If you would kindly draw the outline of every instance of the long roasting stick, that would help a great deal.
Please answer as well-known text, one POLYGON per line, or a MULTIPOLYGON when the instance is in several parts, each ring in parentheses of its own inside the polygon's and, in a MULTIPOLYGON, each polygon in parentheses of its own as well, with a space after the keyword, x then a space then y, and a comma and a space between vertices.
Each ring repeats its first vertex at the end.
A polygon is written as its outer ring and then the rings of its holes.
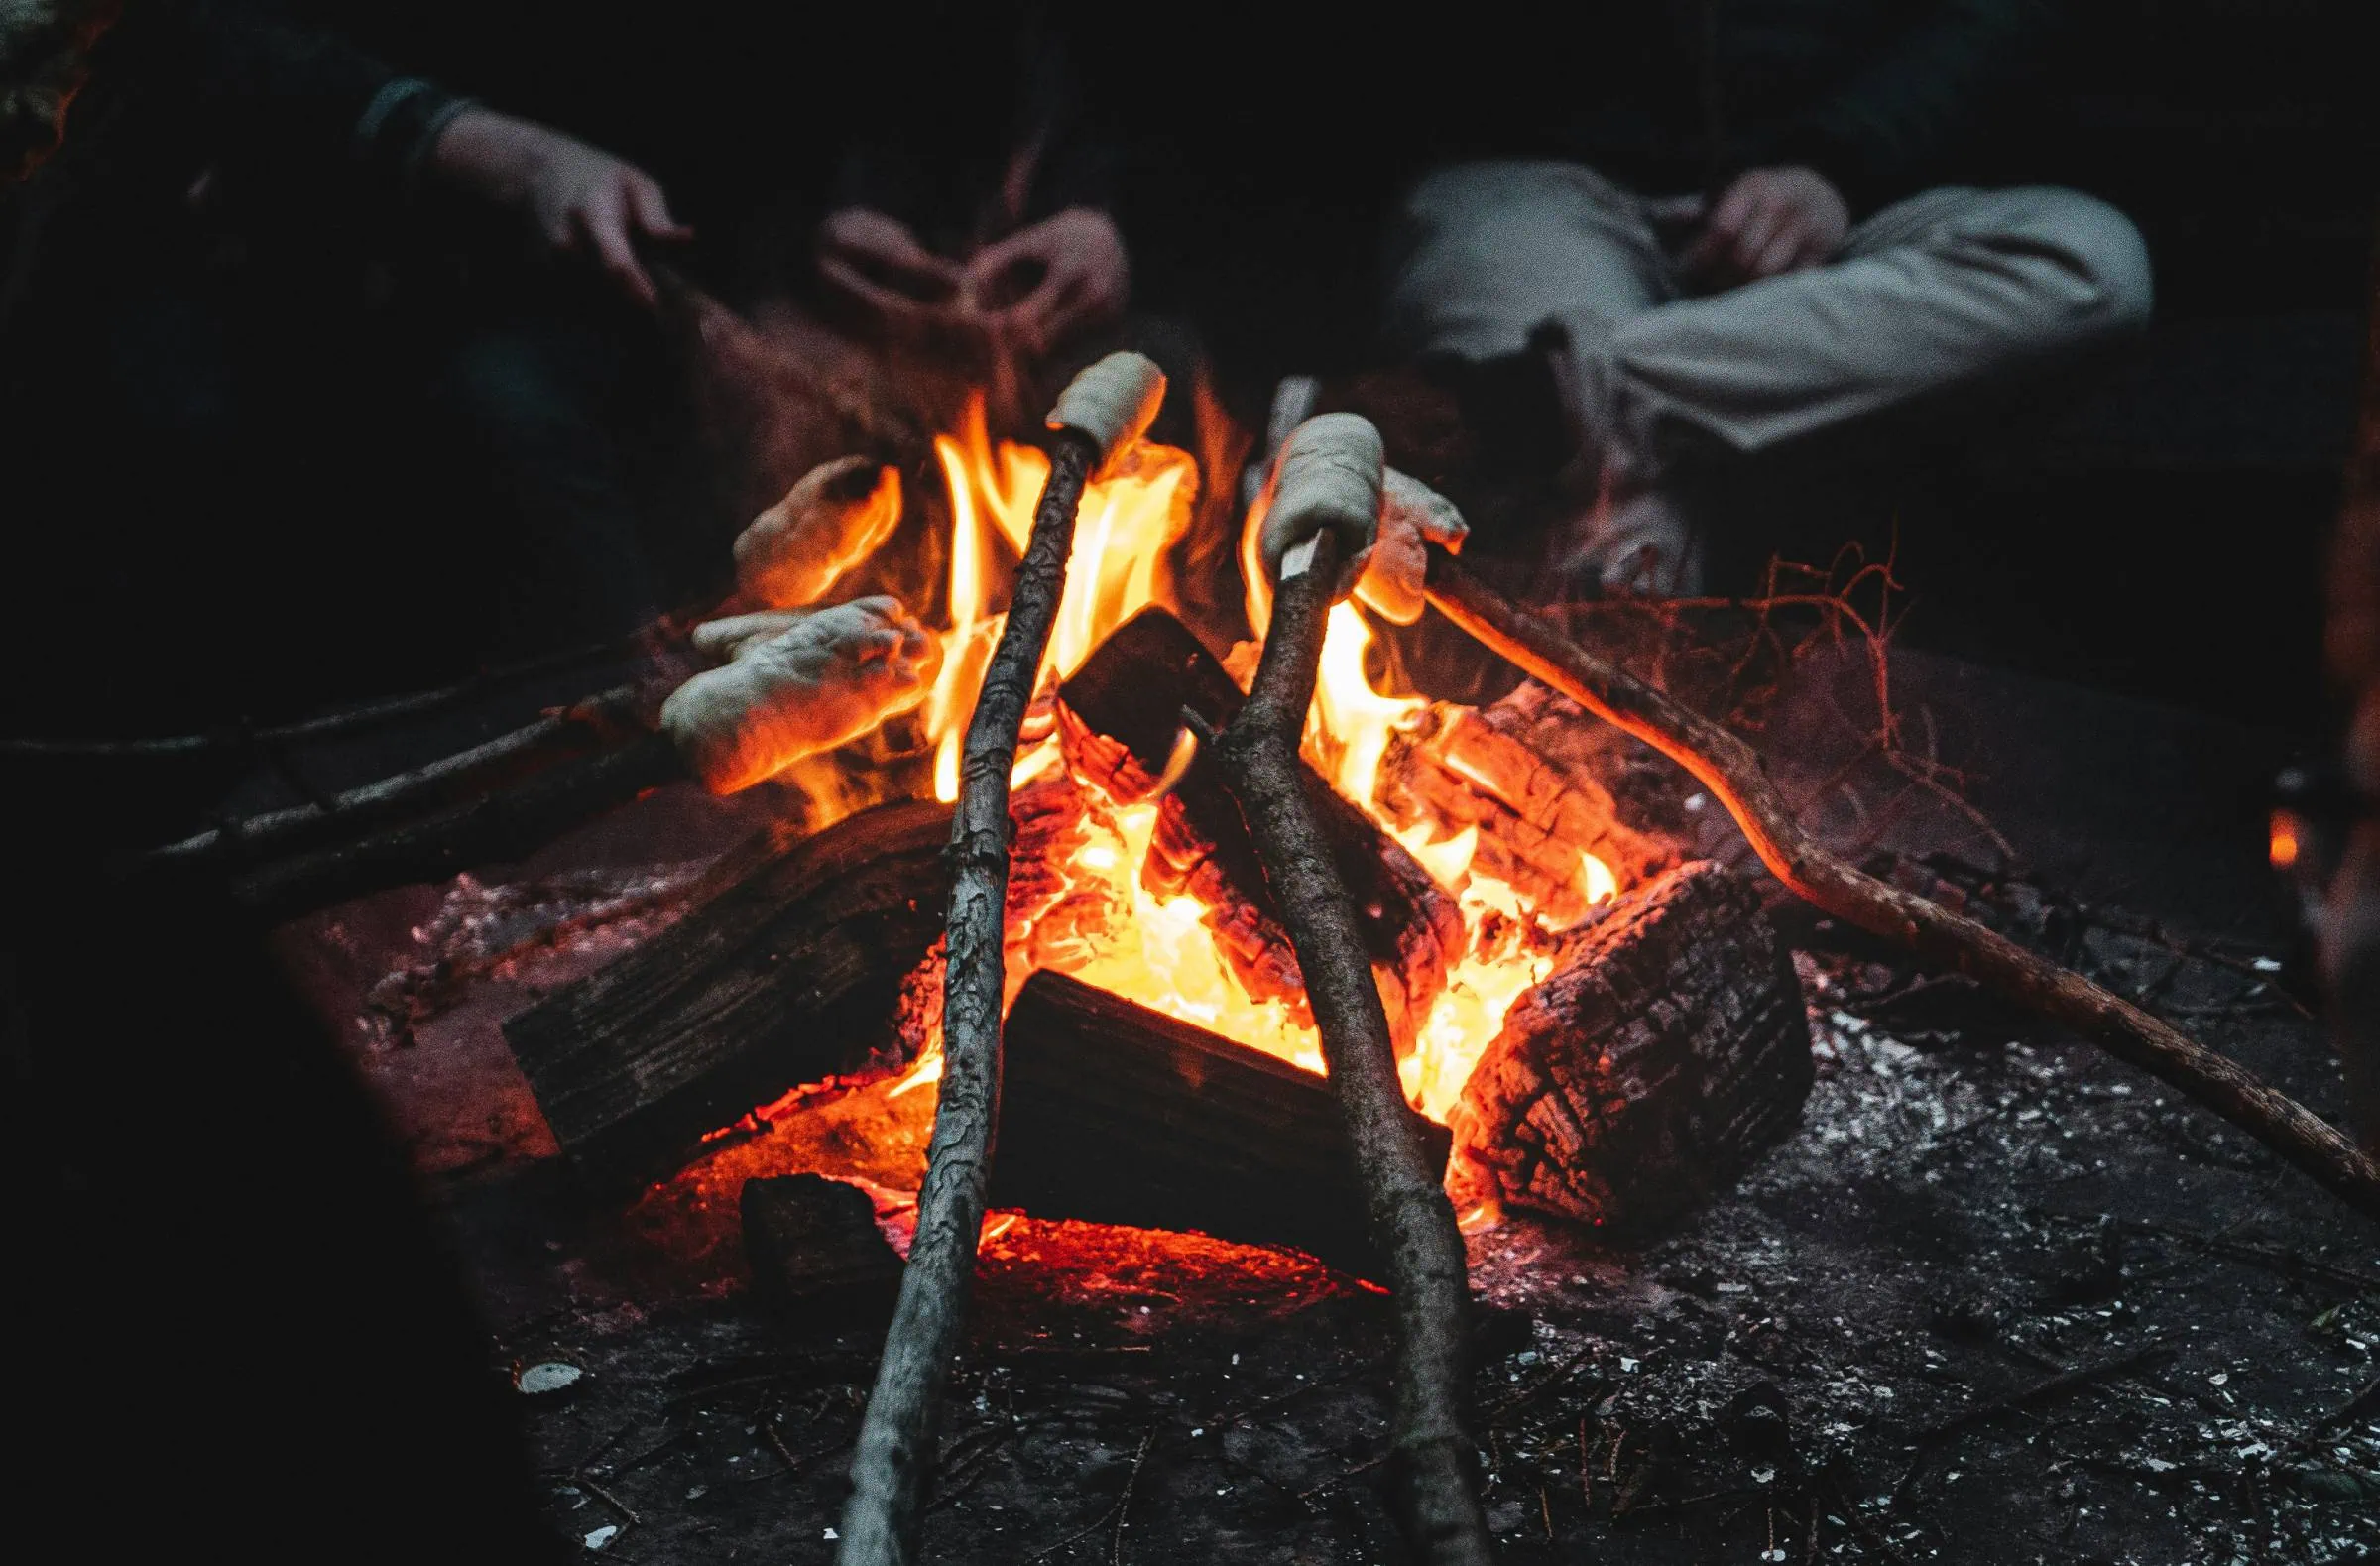
POLYGON ((2380 1218, 2380 1165, 2326 1122, 2229 1059, 2092 982, 2012 942, 1978 922, 1870 877, 1827 849, 1800 826, 1749 743, 1572 642, 1469 573, 1454 558, 1433 546, 1428 565, 1428 601, 1487 648, 1679 764, 1724 803, 1765 865, 1787 888, 1828 914, 1911 950, 1924 960, 1964 974, 2017 1004, 2071 1028, 2124 1061, 2151 1073, 2240 1127, 2366 1215, 2380 1218))
MULTIPOLYGON (((1466 1424, 1469 1296, 1465 1248, 1452 1208, 1428 1161, 1400 1085, 1388 1025, 1353 903, 1305 794, 1297 759, 1300 737, 1313 696, 1342 548, 1335 532, 1315 533, 1301 570, 1298 549, 1287 556, 1251 696, 1215 743, 1224 779, 1239 805, 1292 940, 1365 1190, 1373 1243, 1388 1259, 1401 1350, 1391 1448, 1402 1521, 1416 1558, 1433 1566, 1485 1566, 1492 1557, 1473 1479, 1477 1448, 1466 1424)), ((1275 516, 1292 505, 1299 437, 1286 448, 1275 516)), ((1377 448, 1374 436, 1372 486, 1377 495, 1377 448)))
POLYGON ((912 1246, 857 1446, 837 1558, 842 1566, 904 1566, 915 1558, 922 1500, 934 1465, 936 1423, 950 1363, 961 1342, 985 1205, 1000 1093, 1006 895, 1010 866, 1009 786, 1021 726, 1061 598, 1081 494, 1102 457, 1135 440, 1155 415, 1165 382, 1155 365, 1134 354, 1115 354, 1093 366, 1071 384, 1048 419, 1055 432, 1050 475, 1041 495, 1000 642, 991 660, 965 740, 960 794, 952 830, 943 1014, 943 1075, 912 1246))

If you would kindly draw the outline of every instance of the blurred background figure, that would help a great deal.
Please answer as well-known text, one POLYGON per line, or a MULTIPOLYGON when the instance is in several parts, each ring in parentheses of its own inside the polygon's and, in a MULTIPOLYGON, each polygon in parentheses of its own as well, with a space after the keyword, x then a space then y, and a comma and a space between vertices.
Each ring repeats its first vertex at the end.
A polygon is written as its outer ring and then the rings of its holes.
POLYGON ((2132 222, 2103 201, 2053 185, 1987 190, 1939 182, 2039 23, 2030 0, 1706 4, 1620 7, 1578 42, 1600 90, 1538 105, 1537 123, 1494 158, 1437 169, 1405 198, 1388 241, 1386 330, 1395 351, 1473 366, 1537 350, 1549 356, 1575 450, 1566 483, 1574 509, 1553 539, 1544 592, 1560 598, 1618 592, 1680 597, 1702 589, 1701 528, 1673 477, 1678 468, 1763 451, 1886 410, 2042 367, 2146 325, 2152 303, 2149 260, 2132 222))

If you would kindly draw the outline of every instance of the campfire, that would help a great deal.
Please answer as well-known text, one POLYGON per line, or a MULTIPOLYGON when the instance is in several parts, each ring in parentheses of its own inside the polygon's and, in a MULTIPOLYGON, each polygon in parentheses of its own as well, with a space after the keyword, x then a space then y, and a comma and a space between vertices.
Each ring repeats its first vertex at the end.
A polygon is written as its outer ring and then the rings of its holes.
MULTIPOLYGON (((649 1176, 722 1142, 811 1111, 827 1082, 872 1108, 810 1171, 885 1184, 892 1146, 914 1147, 931 1120, 942 1065, 939 847, 959 788, 962 738, 1006 618, 1001 606, 1051 466, 1043 451, 990 436, 980 397, 933 446, 940 492, 911 498, 942 568, 943 628, 932 686, 901 739, 879 733, 792 769, 807 835, 789 847, 773 837, 752 866, 722 871, 680 930, 514 1022, 511 1033, 564 1144, 596 1172, 649 1176), (747 890, 774 878, 766 974, 695 953, 747 890), (622 1059, 674 1065, 637 1097, 588 1110, 590 1074, 622 1059), (849 925, 854 901, 917 916, 887 923, 856 978, 828 925, 849 925), (722 1052, 717 1039, 720 992, 737 991, 770 1031, 722 1052), (656 986, 680 1004, 622 1011, 621 992, 656 986), (930 757, 930 768, 884 769, 887 749, 930 757), (694 1081, 684 1075, 698 1030, 711 1034, 694 1081), (816 878, 786 878, 792 861, 821 866, 816 878)), ((1269 1097, 1296 1096, 1333 1138, 1322 1043, 1296 961, 1234 807, 1181 718, 1186 707, 1218 727, 1238 708, 1257 645, 1244 642, 1219 659, 1186 627, 1168 562, 1190 528, 1202 476, 1189 453, 1143 440, 1086 487, 1057 613, 1010 781, 1013 838, 1005 934, 1010 1054, 1001 1193, 1031 1211, 1159 1224, 1172 1211, 1148 1190, 1099 1193, 1093 1159, 1071 1179, 1021 1173, 1032 1151, 1020 1129, 1085 1096, 1131 1048, 1175 1066, 1170 1094, 1224 1100, 1184 1085, 1250 1051, 1318 1080, 1265 1077, 1269 1097), (1044 1045, 1065 1057, 1038 1070, 1044 1045)), ((1534 685, 1490 710, 1382 693, 1372 669, 1373 633, 1352 603, 1331 608, 1301 753, 1326 800, 1338 866, 1358 893, 1407 1102, 1431 1122, 1465 1129, 1437 1153, 1466 1212, 1492 1213, 1520 1103, 1509 1086, 1463 1115, 1463 1090, 1520 1003, 1542 1033, 1571 1030, 1545 1007, 1573 987, 1588 929, 1682 861, 1684 844, 1630 819, 1604 782, 1623 740, 1534 685)), ((1327 1222, 1273 1222, 1264 1191, 1200 1202, 1174 1227, 1248 1239, 1298 1241, 1324 1257, 1376 1262, 1352 1198, 1327 1222)), ((1580 1177, 1595 1138, 1570 1125, 1561 1179, 1531 1176, 1554 1209, 1591 1222, 1634 1218, 1620 1172, 1580 1177)), ((1649 1192, 1709 1148, 1675 1146, 1641 1164, 1632 1189, 1649 1192)), ((1264 1127, 1227 1119, 1211 1129, 1237 1158, 1258 1157, 1264 1127)), ((1750 970, 1774 998, 1793 991, 1765 947, 1750 970)), ((1271 608, 1259 566, 1246 609, 1260 638, 1271 608)), ((1808 1073, 1783 1069, 1767 1093, 1790 1110, 1808 1073)), ((1709 1164, 1723 1172, 1758 1149, 1765 1125, 1709 1164)), ((1675 998, 1704 982, 1684 972, 1653 987, 1675 998)), ((1344 1169, 1303 1176, 1347 1188, 1344 1169)), ((889 469, 869 497, 900 492, 889 469)), ((1684 1085, 1666 1066, 1647 1077, 1684 1085)))
POLYGON ((734 1207, 756 1278, 822 1319, 898 1302, 854 1465, 856 1560, 915 1524, 922 1444, 965 1319, 966 1291, 981 1238, 1050 1219, 1129 1227, 1188 1266, 1263 1268, 1247 1246, 1294 1249, 1394 1296, 1401 1395, 1392 1442, 1412 1537, 1480 1536, 1465 1424, 1466 1260, 1455 1214, 1489 1222, 1500 1205, 1635 1239, 1658 1234, 1727 1184, 1798 1123, 1815 1068, 1802 990, 1752 882, 1694 855, 1677 822, 1716 802, 1781 889, 1863 935, 1962 974, 2186 1091, 2365 1210, 2380 1202, 2380 1170, 2314 1115, 2169 1024, 1932 897, 1878 881, 1808 831, 1739 735, 1636 677, 1472 577, 1435 543, 1405 585, 1534 680, 1480 707, 1384 690, 1364 615, 1340 598, 1341 517, 1387 527, 1379 437, 1353 416, 1323 416, 1271 462, 1269 516, 1312 525, 1277 558, 1250 518, 1246 639, 1216 627, 1168 566, 1211 477, 1135 422, 1053 421, 1048 450, 994 441, 978 406, 933 446, 937 486, 853 458, 813 472, 738 543, 739 571, 785 540, 834 564, 774 578, 756 568, 743 598, 653 651, 656 674, 417 771, 269 816, 228 824, 153 853, 149 873, 223 872, 261 909, 316 908, 369 890, 516 856, 557 831, 689 775, 727 793, 774 773, 774 822, 685 891, 673 920, 504 1024, 559 1149, 594 1187, 734 1207), (857 597, 902 539, 930 561, 941 623, 918 626, 889 597, 857 597), (818 681, 819 626, 872 651, 818 681), (801 604, 774 602, 755 580, 798 580, 801 604))

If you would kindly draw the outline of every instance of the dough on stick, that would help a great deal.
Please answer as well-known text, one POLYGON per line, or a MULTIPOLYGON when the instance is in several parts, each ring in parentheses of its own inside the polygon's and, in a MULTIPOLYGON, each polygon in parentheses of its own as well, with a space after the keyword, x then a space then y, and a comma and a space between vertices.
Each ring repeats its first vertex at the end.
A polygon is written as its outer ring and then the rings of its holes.
POLYGON ((1380 521, 1384 469, 1382 443, 1374 425, 1353 413, 1331 413, 1309 419, 1292 433, 1276 461, 1260 503, 1259 547, 1267 571, 1277 581, 1289 551, 1320 532, 1332 531, 1340 540, 1340 595, 1352 588, 1367 566, 1380 521))
POLYGON ((1394 625, 1411 625, 1419 620, 1425 607, 1426 544, 1434 542, 1458 553, 1469 533, 1467 524, 1454 504, 1425 484, 1393 469, 1385 469, 1378 532, 1370 559, 1353 591, 1361 601, 1394 625))
POLYGON ((1144 434, 1160 409, 1166 389, 1166 376, 1152 360, 1127 350, 1108 355, 1077 374, 1061 394, 1046 420, 1049 429, 1071 429, 1090 437, 1097 445, 1104 463, 1144 434))
POLYGON ((659 719, 691 771, 714 794, 730 794, 764 781, 796 760, 845 744, 924 700, 932 671, 934 640, 890 596, 874 596, 805 614, 773 635, 748 638, 736 646, 732 662, 692 677, 664 702, 659 719))
POLYGON ((698 624, 690 636, 690 645, 696 654, 715 663, 731 662, 746 644, 781 634, 816 612, 804 609, 769 610, 733 616, 698 624))
POLYGON ((872 554, 897 526, 902 511, 898 472, 864 456, 848 456, 810 470, 776 504, 760 514, 737 539, 733 547, 739 589, 752 600, 773 609, 792 609, 818 601, 843 574, 872 554))

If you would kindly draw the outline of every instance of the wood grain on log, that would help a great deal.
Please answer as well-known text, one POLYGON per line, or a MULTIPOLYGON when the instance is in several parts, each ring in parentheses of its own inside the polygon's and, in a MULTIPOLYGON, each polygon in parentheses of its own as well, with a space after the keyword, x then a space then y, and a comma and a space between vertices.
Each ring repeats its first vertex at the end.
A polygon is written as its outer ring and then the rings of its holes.
POLYGON ((1648 1237, 1725 1187, 1795 1125, 1815 1075, 1805 1013, 1788 955, 1770 930, 1753 890, 1709 861, 1680 867, 1631 892, 1565 938, 1554 972, 1514 1004, 1463 1092, 1453 1123, 1471 1160, 1490 1170, 1505 1202, 1597 1225, 1624 1240, 1648 1237))
POLYGON ((744 1241, 756 1292, 807 1325, 837 1325, 888 1316, 898 1287, 903 1263, 876 1226, 873 1200, 859 1187, 813 1174, 752 1178, 742 1186, 740 1205, 744 1241))
POLYGON ((2231 1060, 2112 993, 1973 920, 1867 875, 1827 848, 1800 824, 1748 742, 1581 647, 1465 571, 1450 555, 1431 549, 1429 601, 1453 622, 1512 663, 1669 757, 1699 780, 1726 807, 1755 853, 1785 887, 1820 909, 1943 968, 1968 976, 2004 999, 2066 1026, 2114 1055, 2170 1084, 2249 1134, 2368 1216, 2380 1217, 2380 1160, 2361 1151, 2336 1129, 2231 1060))
POLYGON ((632 1183, 671 1169, 711 1131, 799 1084, 898 1054, 892 1023, 899 987, 938 935, 948 807, 905 800, 862 812, 786 849, 768 835, 732 854, 707 876, 688 914, 660 934, 509 1021, 504 1029, 557 1140, 582 1172, 603 1186, 632 1183))
POLYGON ((1418 733, 1395 736, 1381 768, 1380 804, 1400 820, 1434 823, 1445 837, 1473 825, 1481 832, 1472 868, 1521 890, 1556 928, 1576 922, 1588 908, 1581 855, 1591 852, 1610 870, 1619 886, 1636 886, 1679 862, 1672 835, 1640 817, 1631 823, 1633 799, 1615 794, 1607 779, 1646 783, 1623 751, 1642 748, 1542 685, 1529 681, 1488 708, 1434 703, 1418 733))
MULTIPOLYGON (((1366 1207, 1346 1130, 1329 1083, 1274 1058, 1052 972, 1027 981, 1008 1018, 1000 1157, 992 1179, 990 1202, 1039 1216, 1197 1232, 1239 1242, 1291 1247, 1369 1279, 1388 1281, 1385 1258, 1368 1231, 1366 1207)), ((1452 1134, 1428 1125, 1421 1134, 1430 1168, 1444 1170, 1452 1134)))

